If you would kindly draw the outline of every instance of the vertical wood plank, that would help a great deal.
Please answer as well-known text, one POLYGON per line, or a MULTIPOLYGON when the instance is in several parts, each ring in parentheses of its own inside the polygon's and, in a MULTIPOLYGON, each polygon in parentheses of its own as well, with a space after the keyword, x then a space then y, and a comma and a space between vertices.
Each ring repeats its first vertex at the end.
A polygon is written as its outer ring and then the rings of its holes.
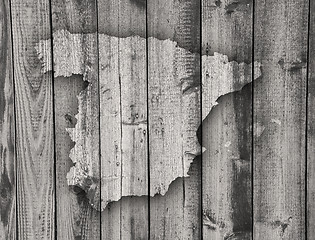
POLYGON ((121 211, 121 204, 104 202, 105 199, 118 201, 121 197, 121 108, 120 103, 121 99, 120 94, 119 69, 118 50, 118 38, 113 38, 99 35, 99 65, 101 70, 99 74, 100 82, 100 108, 101 140, 101 182, 103 191, 101 191, 101 198, 104 199, 102 203, 102 209, 104 208, 103 204, 107 205, 105 210, 103 210, 101 218, 102 236, 105 239, 121 239, 121 225, 120 221, 121 211), (110 199, 110 196, 114 197, 116 199, 110 199))
POLYGON ((253 0, 247 0, 238 1, 228 0, 223 0, 219 1, 215 0, 208 1, 202 0, 202 51, 203 55, 212 55, 217 52, 228 56, 229 61, 233 61, 250 63, 252 60, 252 43, 253 21, 253 0))
MULTIPOLYGON (((69 157, 70 151, 75 146, 65 128, 74 128, 77 123, 75 117, 78 112, 78 96, 86 88, 88 84, 92 86, 94 94, 92 96, 94 105, 92 113, 94 125, 94 138, 97 145, 99 141, 98 118, 99 120, 98 75, 98 51, 96 43, 97 41, 97 18, 96 1, 80 2, 76 1, 52 0, 52 23, 54 46, 53 50, 58 51, 59 32, 65 30, 72 34, 89 34, 90 38, 83 38, 82 49, 75 49, 81 52, 86 56, 84 63, 85 69, 85 76, 78 74, 72 73, 70 77, 60 76, 55 76, 54 81, 55 114, 56 162, 56 195, 57 239, 100 239, 100 213, 90 205, 85 191, 78 187, 74 187, 72 192, 67 182, 67 175, 73 163, 69 157), (94 56, 93 67, 88 68, 89 55, 94 56), (86 41, 94 41, 92 44, 86 41)), ((95 158, 93 166, 99 166, 99 158, 95 158)), ((55 61, 60 61, 64 60, 55 58, 55 61)), ((95 167, 97 172, 99 167, 95 167)), ((55 62, 56 66, 60 63, 55 62)), ((98 155, 98 149, 96 154, 98 155)), ((62 67, 67 68, 67 66, 62 67)))
POLYGON ((254 83, 254 131, 263 126, 264 130, 254 143, 254 239, 305 239, 305 166, 306 158, 305 154, 306 86, 307 77, 306 72, 308 24, 308 0, 288 0, 277 1, 265 0, 255 2, 255 34, 254 38, 255 46, 255 60, 262 62, 262 77, 258 84, 254 83))
POLYGON ((251 85, 247 85, 241 90, 244 85, 252 81, 251 67, 252 55, 253 6, 252 1, 234 1, 230 0, 210 1, 202 0, 202 82, 203 90, 202 99, 203 103, 202 108, 203 121, 202 126, 202 145, 206 150, 202 156, 203 235, 203 239, 251 239, 252 231, 252 216, 251 171, 252 133, 251 128, 252 120, 252 96, 251 85), (218 102, 217 106, 213 107, 207 99, 213 99, 218 102), (221 97, 218 101, 215 97, 221 97))
MULTIPOLYGON (((121 102, 122 140, 122 190, 122 196, 138 196, 145 195, 144 197, 136 199, 128 198, 123 198, 121 202, 121 209, 122 213, 121 220, 121 234, 122 239, 148 239, 148 177, 148 156, 147 152, 148 148, 147 133, 147 88, 146 39, 139 37, 131 37, 124 39, 120 39, 120 48, 119 52, 120 66, 121 102), (135 204, 140 201, 142 204, 135 204)), ((121 11, 121 19, 128 18, 130 9, 126 12, 121 11)), ((143 26, 145 32, 145 19, 140 19, 143 26)), ((122 10, 127 8, 121 7, 122 10)))
MULTIPOLYGON (((53 103, 52 80, 52 73, 46 71, 48 66, 43 66, 40 62, 40 57, 36 51, 35 46, 42 39, 49 39, 51 38, 49 1, 44 0, 38 1, 28 0, 24 1, 16 0, 11 1, 12 16, 13 46, 14 62, 16 117, 17 183, 17 197, 18 239, 54 239, 55 231, 55 224, 54 213, 55 209, 54 174, 54 149, 53 126, 53 103)), ((50 52, 52 47, 48 43, 45 47, 45 51, 50 52)))
POLYGON ((196 139, 196 132, 201 121, 200 104, 200 81, 199 74, 200 62, 199 55, 200 11, 199 1, 181 1, 147 0, 148 12, 148 71, 149 127, 149 151, 150 173, 150 239, 200 239, 200 215, 200 164, 195 164, 191 172, 192 176, 188 176, 187 172, 194 158, 201 151, 196 139), (160 194, 165 196, 155 195, 160 194))
POLYGON ((306 188, 307 194, 307 239, 312 239, 315 235, 315 228, 313 227, 315 223, 315 188, 314 190, 315 182, 315 125, 315 111, 313 107, 315 103, 315 97, 314 93, 315 89, 315 59, 314 55, 315 51, 315 2, 310 0, 310 13, 309 46, 309 50, 308 55, 309 63, 308 67, 309 72, 308 79, 308 95, 307 130, 307 190, 306 188))
POLYGON ((147 133, 147 108, 146 43, 145 38, 135 35, 140 32, 142 36, 146 34, 146 4, 128 0, 110 1, 99 1, 99 42, 100 48, 101 120, 102 127, 101 136, 102 166, 102 195, 104 207, 108 204, 102 216, 102 234, 105 239, 148 239, 148 196, 147 133), (139 198, 125 196, 140 196, 146 196, 139 198), (119 200, 119 202, 111 203, 110 202, 119 200), (125 34, 120 34, 121 29, 125 34))
POLYGON ((15 162, 15 129, 14 106, 14 89, 13 80, 12 57, 11 23, 10 14, 10 3, 6 0, 2 0, 0 3, 0 134, 1 138, 0 143, 0 239, 4 240, 8 239, 12 240, 16 239, 16 184, 15 177, 16 179, 15 162))

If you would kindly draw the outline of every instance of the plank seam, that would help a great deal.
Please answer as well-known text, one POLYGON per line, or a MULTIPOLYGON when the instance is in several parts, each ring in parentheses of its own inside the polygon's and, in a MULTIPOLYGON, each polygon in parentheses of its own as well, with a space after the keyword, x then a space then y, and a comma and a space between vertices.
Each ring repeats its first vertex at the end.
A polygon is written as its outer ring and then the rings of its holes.
POLYGON ((52 104, 53 120, 52 118, 53 124, 53 148, 54 158, 53 169, 54 175, 53 173, 54 193, 54 208, 55 206, 54 213, 54 224, 55 234, 54 239, 57 240, 57 210, 56 212, 57 207, 56 180, 57 169, 56 168, 56 133, 55 128, 56 124, 55 115, 56 117, 55 110, 55 102, 54 95, 55 91, 54 86, 54 61, 53 40, 52 11, 52 5, 51 0, 49 0, 49 16, 50 32, 51 38, 50 36, 51 52, 51 67, 52 73, 51 77, 52 91, 52 104))
POLYGON ((15 96, 16 96, 15 85, 15 73, 14 58, 13 39, 13 33, 12 4, 12 0, 9 0, 8 3, 9 3, 10 23, 11 30, 10 34, 11 38, 11 59, 12 67, 11 65, 12 73, 12 80, 13 94, 14 114, 14 145, 15 149, 14 154, 15 157, 14 162, 15 182, 15 221, 16 227, 15 231, 16 235, 16 239, 18 239, 18 233, 19 235, 18 228, 19 224, 18 223, 18 213, 17 215, 18 207, 18 200, 17 191, 18 193, 17 184, 17 143, 16 138, 17 128, 16 113, 15 109, 16 105, 15 96))
POLYGON ((251 194, 252 192, 251 201, 251 208, 252 206, 251 213, 252 217, 251 221, 252 227, 251 225, 252 230, 251 239, 254 240, 254 161, 254 130, 255 126, 254 121, 255 114, 254 109, 254 102, 255 104, 254 97, 254 90, 255 82, 254 84, 255 74, 255 4, 256 2, 257 1, 253 0, 252 15, 252 83, 251 94, 252 110, 251 108, 252 114, 251 119, 252 121, 251 126, 252 124, 251 137, 252 146, 251 153, 252 157, 251 164, 251 194))
POLYGON ((199 58, 200 63, 199 67, 200 71, 199 75, 200 79, 200 124, 201 134, 200 132, 201 138, 200 147, 201 151, 200 158, 201 158, 200 171, 200 221, 200 234, 201 240, 203 240, 203 173, 202 169, 203 163, 203 154, 202 150, 203 146, 203 118, 202 120, 203 113, 202 108, 203 110, 203 100, 202 95, 203 90, 202 83, 202 35, 203 27, 202 23, 203 17, 203 12, 202 10, 203 4, 202 0, 200 0, 200 6, 199 11, 200 17, 199 22, 200 26, 199 41, 199 54, 200 60, 199 58))
POLYGON ((99 155, 98 153, 99 159, 99 166, 100 190, 100 200, 99 204, 100 210, 99 214, 100 220, 99 218, 100 232, 100 240, 102 239, 102 164, 101 157, 102 159, 101 152, 101 127, 100 129, 101 123, 101 112, 100 108, 101 104, 100 91, 100 74, 99 47, 99 15, 98 0, 95 0, 96 14, 96 35, 97 35, 96 39, 97 49, 97 74, 98 94, 98 118, 99 122, 98 127, 99 147, 99 155))
MULTIPOLYGON (((122 197, 123 191, 122 192, 123 184, 123 170, 122 151, 123 147, 122 144, 123 136, 123 132, 122 115, 123 117, 122 108, 122 86, 121 77, 120 72, 121 74, 120 47, 120 42, 121 38, 119 37, 118 38, 118 70, 119 90, 119 99, 120 107, 119 105, 120 111, 120 164, 120 197, 119 206, 120 222, 119 226, 120 232, 119 239, 122 240, 122 218, 123 220, 122 211, 123 201, 122 197)), ((118 30, 118 36, 121 36, 120 35, 120 9, 121 5, 119 0, 118 3, 118 17, 117 15, 118 21, 118 26, 117 24, 118 30)))
POLYGON ((150 201, 150 146, 150 141, 149 134, 150 136, 149 111, 149 66, 148 53, 149 55, 148 46, 148 1, 146 1, 146 6, 145 4, 146 10, 145 9, 146 21, 146 28, 145 32, 146 42, 146 77, 147 97, 147 145, 147 168, 148 174, 147 172, 148 182, 148 196, 147 200, 148 204, 148 230, 147 235, 148 233, 148 239, 150 240, 151 232, 151 228, 150 201))
POLYGON ((305 181, 305 200, 304 198, 305 204, 305 239, 308 239, 308 214, 307 216, 308 208, 308 194, 307 192, 308 188, 308 173, 307 169, 308 163, 308 105, 309 93, 308 95, 309 89, 309 72, 310 46, 310 37, 311 23, 310 25, 311 19, 311 0, 308 0, 308 24, 307 29, 308 27, 307 44, 307 54, 306 83, 306 102, 305 111, 306 115, 305 124, 305 181))

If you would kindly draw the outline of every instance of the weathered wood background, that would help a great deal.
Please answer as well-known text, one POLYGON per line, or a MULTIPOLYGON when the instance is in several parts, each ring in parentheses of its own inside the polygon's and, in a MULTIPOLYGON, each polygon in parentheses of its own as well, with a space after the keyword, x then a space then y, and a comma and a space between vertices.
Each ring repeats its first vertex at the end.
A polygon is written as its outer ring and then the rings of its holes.
POLYGON ((34 239, 86 240, 103 239, 230 240, 234 239, 293 240, 315 239, 315 109, 315 6, 312 0, 38 0, 0 0, 0 240, 34 239))

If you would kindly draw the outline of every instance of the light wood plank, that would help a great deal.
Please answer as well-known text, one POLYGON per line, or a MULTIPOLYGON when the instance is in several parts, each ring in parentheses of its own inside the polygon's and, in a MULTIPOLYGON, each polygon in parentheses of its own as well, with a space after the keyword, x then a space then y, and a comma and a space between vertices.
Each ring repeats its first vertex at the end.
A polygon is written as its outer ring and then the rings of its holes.
MULTIPOLYGON (((95 112, 93 114, 96 124, 94 124, 95 130, 95 138, 97 143, 99 133, 97 128, 99 115, 98 110, 98 56, 98 50, 96 44, 89 48, 90 43, 82 43, 82 49, 75 49, 84 53, 86 56, 94 55, 93 67, 85 70, 90 74, 73 75, 70 77, 59 76, 54 78, 55 117, 56 159, 56 200, 57 222, 57 239, 100 239, 100 212, 93 208, 90 204, 85 191, 79 187, 73 187, 73 192, 67 182, 67 175, 73 163, 69 157, 70 150, 75 146, 65 128, 75 128, 77 121, 75 117, 78 112, 78 95, 93 81, 94 91, 97 95, 93 95, 95 112)), ((86 34, 92 32, 92 40, 97 43, 97 35, 96 28, 97 24, 96 5, 96 1, 85 1, 79 2, 75 1, 51 0, 53 21, 52 23, 53 33, 53 38, 57 38, 59 30, 66 30, 72 33, 86 34)), ((99 159, 96 157, 94 165, 99 166, 99 159)), ((87 66, 89 60, 87 56, 83 65, 87 66)), ((63 59, 55 59, 59 62, 63 59)), ((59 40, 55 39, 56 43, 59 40)), ((57 61, 55 65, 59 64, 57 61)))
POLYGON ((15 139, 14 93, 12 59, 11 21, 10 18, 10 2, 7 0, 2 0, 0 3, 0 69, 0 134, 1 138, 0 143, 0 239, 4 240, 8 239, 12 240, 16 239, 16 188, 15 139))
POLYGON ((121 239, 121 225, 120 221, 121 211, 121 203, 109 203, 112 201, 118 201, 121 197, 121 163, 121 108, 120 101, 121 103, 119 72, 119 62, 118 58, 119 54, 119 38, 113 38, 103 35, 99 35, 99 41, 100 87, 100 122, 102 127, 101 130, 101 151, 102 161, 101 165, 102 187, 101 198, 103 199, 102 206, 103 211, 101 218, 102 235, 103 239, 121 239))
POLYGON ((200 164, 191 172, 192 176, 188 176, 188 171, 195 158, 200 152, 200 147, 197 141, 196 132, 201 122, 200 99, 200 80, 199 76, 200 56, 195 53, 199 51, 200 15, 200 5, 198 1, 166 1, 162 0, 156 1, 148 0, 148 68, 149 129, 149 151, 150 173, 150 239, 200 239, 201 210, 199 205, 200 199, 200 164), (166 196, 159 196, 155 194, 160 194, 166 196))
MULTIPOLYGON (((149 189, 148 184, 148 156, 147 152, 148 148, 147 133, 147 85, 146 42, 144 38, 138 37, 132 37, 124 39, 120 39, 120 48, 119 52, 120 66, 121 101, 122 141, 122 190, 122 196, 146 196, 136 199, 123 198, 121 202, 122 217, 121 218, 121 234, 122 239, 148 239, 148 193, 149 189), (134 204, 141 201, 141 204, 134 204)), ((128 17, 128 10, 127 13, 121 13, 122 19, 128 17)))
MULTIPOLYGON (((16 136, 17 164, 16 168, 17 178, 17 197, 18 239, 54 239, 55 235, 55 224, 54 213, 55 209, 54 174, 54 149, 53 126, 53 103, 52 80, 52 72, 47 72, 47 66, 43 66, 40 61, 40 55, 36 50, 36 44, 42 39, 51 39, 50 30, 50 18, 49 1, 43 0, 39 1, 27 0, 11 0, 12 18, 14 71, 16 114, 16 136)), ((43 51, 50 52, 52 47, 48 43, 43 51)))
POLYGON ((301 239, 305 239, 305 166, 306 158, 305 154, 306 88, 307 77, 306 72, 308 24, 308 0, 283 0, 277 1, 265 0, 255 2, 255 34, 254 38, 255 46, 255 60, 261 62, 263 75, 260 81, 254 84, 254 131, 262 126, 264 130, 254 143, 254 239, 301 239))
POLYGON ((203 239, 251 239, 252 229, 252 195, 251 191, 252 133, 251 129, 252 121, 252 92, 250 83, 252 79, 252 50, 253 10, 252 1, 234 1, 230 0, 210 1, 202 0, 202 64, 203 68, 202 75, 203 96, 202 113, 204 120, 202 124, 202 145, 206 150, 203 154, 202 163, 203 229, 203 239), (218 100, 218 105, 213 108, 213 103, 218 100))
POLYGON ((102 198, 104 202, 103 210, 110 201, 120 201, 116 203, 110 203, 105 210, 102 218, 103 238, 108 239, 148 239, 148 197, 147 117, 147 92, 146 61, 146 38, 136 36, 135 30, 140 31, 142 36, 146 31, 145 6, 136 4, 128 0, 112 1, 99 1, 99 31, 100 53, 101 115, 101 120, 102 129, 101 134, 102 164, 102 198), (121 37, 120 30, 128 34, 121 37), (140 198, 126 197, 127 196, 141 196, 145 196, 140 198))

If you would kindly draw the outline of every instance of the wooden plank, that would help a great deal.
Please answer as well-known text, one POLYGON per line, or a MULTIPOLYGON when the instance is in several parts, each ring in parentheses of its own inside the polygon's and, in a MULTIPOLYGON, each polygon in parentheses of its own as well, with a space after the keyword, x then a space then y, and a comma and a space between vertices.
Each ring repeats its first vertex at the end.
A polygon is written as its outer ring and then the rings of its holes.
POLYGON ((56 183, 58 187, 56 191, 57 197, 57 202, 56 206, 57 210, 57 236, 62 239, 87 239, 96 238, 100 233, 100 213, 91 206, 83 189, 74 186, 72 192, 67 182, 67 174, 70 168, 73 164, 69 158, 70 151, 74 146, 65 128, 74 128, 76 122, 75 115, 77 114, 78 104, 77 95, 84 89, 85 85, 82 80, 82 76, 76 75, 68 78, 60 77, 56 77, 54 80, 55 88, 55 106, 58 106, 58 111, 55 116, 56 130, 56 160, 57 168, 56 183))
POLYGON ((103 33, 99 35, 100 56, 101 114, 101 122, 102 128, 101 135, 102 167, 102 198, 104 202, 103 210, 109 204, 102 217, 103 238, 108 239, 148 239, 148 197, 147 132, 147 92, 146 61, 146 39, 135 35, 135 28, 143 35, 146 31, 145 4, 140 6, 131 1, 124 0, 114 1, 105 0, 98 3, 99 9, 99 32, 103 33), (127 33, 131 37, 120 36, 120 29, 127 33), (143 196, 147 196, 141 198, 125 197, 128 196, 143 196), (110 203, 119 199, 119 203, 110 203))
POLYGON ((202 54, 212 55, 216 52, 227 55, 230 61, 244 62, 249 63, 252 61, 252 52, 253 12, 253 1, 249 0, 233 1, 235 0, 219 0, 221 1, 213 0, 210 1, 202 0, 202 54))
MULTIPOLYGON (((84 65, 88 67, 88 56, 93 55, 95 60, 92 68, 86 69, 89 74, 76 74, 69 77, 59 76, 54 78, 54 100, 56 112, 55 114, 56 162, 56 195, 57 239, 96 239, 100 238, 100 213, 91 206, 84 190, 78 187, 74 187, 72 192, 67 182, 67 174, 73 164, 69 156, 70 150, 75 146, 65 128, 75 128, 77 121, 75 117, 78 112, 78 100, 77 96, 92 82, 97 83, 94 85, 94 92, 98 93, 98 63, 97 59, 98 53, 97 45, 83 42, 82 49, 75 49, 83 53, 86 57, 84 65)), ((92 31, 91 38, 93 42, 97 43, 97 27, 96 1, 83 1, 83 2, 59 0, 53 0, 51 3, 53 20, 52 24, 53 32, 53 37, 57 43, 60 30, 66 30, 72 33, 86 34, 92 31)), ((95 126, 95 138, 98 143, 98 100, 98 94, 91 97, 94 99, 93 115, 96 122, 95 126)), ((99 158, 94 158, 94 166, 98 166, 99 158)), ((61 61, 64 59, 57 59, 54 61, 61 61)), ((56 66, 60 62, 55 62, 56 66)))
MULTIPOLYGON (((121 204, 122 215, 121 220, 121 235, 122 239, 148 239, 148 217, 149 213, 148 204, 148 156, 147 152, 148 148, 147 133, 147 76, 146 71, 147 67, 146 58, 146 39, 139 37, 131 37, 124 39, 120 39, 119 49, 120 69, 121 101, 122 141, 122 179, 121 186, 122 196, 138 196, 145 195, 145 197, 134 199, 123 198, 121 204), (141 205, 134 203, 141 202, 141 205)), ((128 16, 128 11, 121 14, 123 20, 128 16)), ((121 9, 127 9, 122 7, 121 9)))
POLYGON ((263 75, 260 81, 254 84, 254 127, 255 131, 262 126, 264 130, 254 142, 254 239, 305 239, 305 166, 306 158, 305 154, 306 88, 307 77, 306 72, 308 24, 308 0, 275 1, 266 0, 264 1, 256 1, 255 8, 255 34, 254 38, 255 46, 255 60, 261 62, 263 75))
POLYGON ((312 239, 315 235, 315 228, 313 227, 315 223, 315 191, 313 186, 315 186, 315 153, 314 149, 315 145, 315 111, 313 107, 315 102, 315 97, 314 93, 315 89, 315 59, 314 55, 315 51, 315 2, 310 0, 310 15, 309 44, 309 48, 308 57, 309 61, 308 68, 309 73, 308 78, 308 92, 307 125, 307 182, 307 207, 307 239, 312 239))
POLYGON ((199 205, 200 199, 200 163, 189 173, 193 176, 188 177, 188 171, 193 160, 200 152, 200 147, 197 141, 196 134, 201 119, 200 106, 200 81, 199 77, 200 59, 199 55, 194 52, 199 52, 200 14, 200 2, 190 0, 182 1, 148 0, 147 4, 148 8, 148 63, 149 137, 150 187, 150 239, 200 239, 201 210, 199 205), (165 196, 154 196, 160 194, 165 196))
MULTIPOLYGON (((36 51, 36 44, 42 39, 50 39, 50 17, 49 2, 45 0, 38 1, 28 0, 11 0, 12 19, 14 71, 16 115, 16 139, 17 161, 16 171, 17 175, 17 197, 18 239, 54 239, 55 235, 55 225, 54 212, 55 210, 54 175, 53 102, 52 79, 52 73, 47 71, 47 66, 40 63, 40 56, 36 51)), ((48 43, 45 47, 45 52, 50 52, 52 47, 48 43)))
POLYGON ((121 119, 120 92, 119 69, 119 62, 118 58, 119 54, 118 44, 119 40, 118 38, 111 38, 104 35, 99 35, 99 64, 101 69, 99 74, 100 78, 100 124, 103 126, 101 130, 101 156, 107 158, 102 162, 101 167, 102 185, 104 185, 101 198, 104 199, 102 203, 102 209, 106 206, 106 210, 103 210, 101 218, 102 236, 105 239, 121 239, 121 226, 120 222, 121 210, 121 204, 119 203, 109 204, 110 200, 117 201, 121 198, 121 119), (106 198, 109 202, 103 202, 106 198))
POLYGON ((8 239, 12 240, 16 239, 16 181, 15 160, 16 162, 15 153, 15 127, 14 104, 14 89, 13 80, 12 57, 11 23, 10 14, 10 6, 9 1, 5 0, 0 1, 0 71, 0 134, 1 138, 0 143, 0 239, 3 240, 8 239))
POLYGON ((203 232, 203 239, 252 239, 252 208, 251 204, 252 198, 251 189, 252 133, 251 129, 252 121, 252 93, 251 89, 252 73, 251 69, 252 53, 253 6, 252 1, 214 0, 210 1, 202 0, 202 7, 202 84, 203 88, 202 99, 202 113, 203 117, 202 130, 202 146, 207 150, 203 153, 202 160, 203 232), (219 104, 214 107, 216 100, 219 104))
MULTIPOLYGON (((247 239, 251 237, 252 228, 251 227, 251 170, 250 166, 251 162, 251 144, 251 136, 246 135, 250 133, 251 111, 244 111, 248 109, 247 104, 251 104, 251 85, 249 84, 252 80, 252 64, 238 63, 234 61, 229 62, 226 55, 215 53, 214 56, 202 56, 202 63, 203 67, 202 76, 202 107, 204 120, 202 127, 202 144, 205 149, 203 156, 203 228, 204 238, 208 239, 220 239, 224 238, 247 239), (247 124, 247 128, 238 127, 242 124, 247 124), (218 105, 214 106, 214 101, 217 101, 218 105)), ((257 64, 255 70, 257 70, 254 79, 260 77, 259 64, 257 64)))

